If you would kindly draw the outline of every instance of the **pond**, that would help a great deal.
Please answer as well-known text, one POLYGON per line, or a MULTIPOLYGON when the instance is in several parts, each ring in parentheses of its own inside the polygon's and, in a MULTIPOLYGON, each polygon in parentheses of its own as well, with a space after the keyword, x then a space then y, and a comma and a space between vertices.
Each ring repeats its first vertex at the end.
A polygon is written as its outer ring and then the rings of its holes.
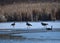
MULTIPOLYGON (((16 34, 12 34, 8 35, 4 34, 2 34, 4 35, 0 34, 0 43, 60 43, 60 32, 56 32, 48 31, 49 32, 45 32, 31 33, 26 33, 16 34)), ((7 22, 5 23, 0 23, 0 29, 27 29, 26 22, 16 22, 16 23, 15 27, 14 27, 10 25, 14 22, 7 22)), ((60 29, 60 22, 58 21, 52 22, 54 21, 46 21, 48 22, 44 21, 49 24, 47 27, 50 27, 52 24, 53 28, 59 29, 58 28, 60 29)), ((35 29, 40 28, 40 29, 45 27, 41 25, 41 22, 30 22, 28 23, 32 24, 32 27, 28 28, 31 29, 35 29)))

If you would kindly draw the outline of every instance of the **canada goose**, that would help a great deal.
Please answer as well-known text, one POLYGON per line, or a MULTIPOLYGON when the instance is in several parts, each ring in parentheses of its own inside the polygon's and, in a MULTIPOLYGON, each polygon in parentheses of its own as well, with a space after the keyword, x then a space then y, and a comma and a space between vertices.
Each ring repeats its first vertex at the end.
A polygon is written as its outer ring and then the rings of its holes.
POLYGON ((10 25, 14 27, 15 26, 15 22, 14 22, 10 25))
POLYGON ((42 21, 41 25, 45 27, 43 28, 47 28, 48 23, 43 23, 42 21))
POLYGON ((46 28, 46 30, 52 30, 53 27, 51 25, 51 28, 46 28))
POLYGON ((44 22, 40 23, 44 26, 49 25, 46 23, 42 23, 44 22))
POLYGON ((30 23, 26 22, 27 27, 28 26, 32 26, 30 23))

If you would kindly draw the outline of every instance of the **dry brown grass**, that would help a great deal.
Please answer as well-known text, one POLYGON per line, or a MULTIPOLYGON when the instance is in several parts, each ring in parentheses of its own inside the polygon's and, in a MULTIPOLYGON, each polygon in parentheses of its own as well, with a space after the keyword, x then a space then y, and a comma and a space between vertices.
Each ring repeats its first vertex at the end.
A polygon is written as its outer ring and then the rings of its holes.
POLYGON ((9 13, 13 13, 14 12, 19 13, 23 12, 32 13, 32 10, 36 10, 42 12, 42 11, 44 8, 47 13, 51 13, 51 11, 53 8, 56 12, 59 7, 60 9, 60 2, 59 4, 57 3, 21 3, 19 4, 14 4, 2 6, 0 6, 0 13, 6 13, 4 12, 9 13))
MULTIPOLYGON (((1 6, 0 7, 0 16, 2 14, 6 16, 8 15, 8 16, 12 15, 11 16, 15 15, 13 14, 16 13, 15 16, 17 14, 18 17, 16 18, 23 18, 21 16, 22 14, 20 13, 28 13, 26 14, 31 15, 33 10, 37 11, 38 12, 43 12, 44 14, 43 10, 45 10, 45 13, 50 14, 51 14, 54 16, 54 15, 57 11, 59 8, 60 10, 60 3, 53 3, 55 2, 51 3, 47 3, 49 2, 45 3, 39 2, 41 3, 16 3, 7 5, 1 6), (54 14, 53 14, 52 13, 52 10, 54 10, 54 14)), ((7 18, 8 18, 8 17, 7 16, 7 18)))

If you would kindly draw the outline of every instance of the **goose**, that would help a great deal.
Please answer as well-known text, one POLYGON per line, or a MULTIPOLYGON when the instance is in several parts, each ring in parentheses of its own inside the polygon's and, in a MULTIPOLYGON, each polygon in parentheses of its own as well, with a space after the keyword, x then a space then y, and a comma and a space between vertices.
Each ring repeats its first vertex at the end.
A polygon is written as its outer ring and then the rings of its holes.
POLYGON ((27 22, 26 21, 27 29, 31 26, 33 25, 31 24, 27 22))
POLYGON ((40 23, 44 26, 49 25, 46 23, 42 23, 44 22, 40 23))
POLYGON ((15 22, 14 22, 10 25, 14 27, 15 26, 15 22))
POLYGON ((50 27, 52 28, 46 28, 46 30, 52 30, 53 26, 50 27))
POLYGON ((41 25, 45 27, 43 28, 47 28, 48 23, 43 23, 42 21, 41 25))
POLYGON ((26 22, 27 27, 28 26, 32 26, 30 23, 26 22))

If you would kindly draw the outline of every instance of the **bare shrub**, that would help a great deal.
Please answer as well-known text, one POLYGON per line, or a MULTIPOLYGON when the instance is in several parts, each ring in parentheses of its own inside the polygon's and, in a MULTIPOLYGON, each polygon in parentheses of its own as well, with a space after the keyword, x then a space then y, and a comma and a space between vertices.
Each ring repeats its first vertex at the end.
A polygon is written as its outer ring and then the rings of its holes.
POLYGON ((59 20, 60 20, 60 9, 58 9, 58 11, 56 13, 56 19, 59 20))
POLYGON ((6 22, 7 20, 4 15, 0 15, 0 22, 6 22))

